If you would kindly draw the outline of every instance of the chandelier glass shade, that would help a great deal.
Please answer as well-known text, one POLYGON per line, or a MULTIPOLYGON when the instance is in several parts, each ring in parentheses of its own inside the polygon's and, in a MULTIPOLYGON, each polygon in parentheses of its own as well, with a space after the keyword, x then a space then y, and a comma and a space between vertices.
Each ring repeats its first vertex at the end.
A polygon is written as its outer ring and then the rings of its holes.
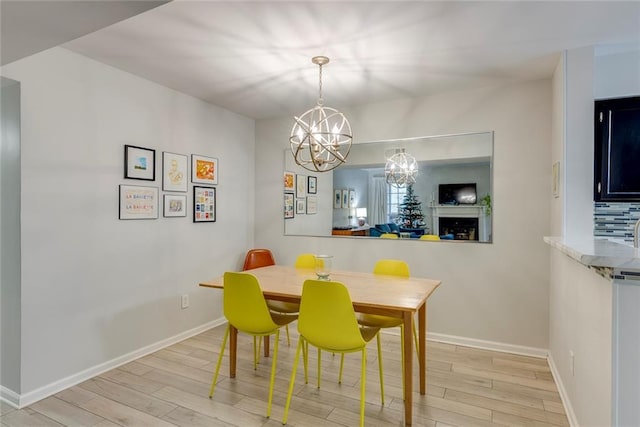
POLYGON ((352 136, 351 127, 344 114, 337 110, 323 105, 322 90, 322 66, 330 61, 327 57, 320 56, 312 58, 313 63, 319 65, 319 97, 316 106, 308 110, 299 117, 294 117, 294 124, 291 132, 290 141, 291 149, 295 162, 307 170, 318 172, 330 171, 343 164, 349 154, 352 143, 352 136))
POLYGON ((411 155, 404 152, 404 151, 395 154, 388 159, 385 165, 385 179, 388 184, 400 187, 411 185, 415 183, 418 172, 418 164, 415 158, 411 155))

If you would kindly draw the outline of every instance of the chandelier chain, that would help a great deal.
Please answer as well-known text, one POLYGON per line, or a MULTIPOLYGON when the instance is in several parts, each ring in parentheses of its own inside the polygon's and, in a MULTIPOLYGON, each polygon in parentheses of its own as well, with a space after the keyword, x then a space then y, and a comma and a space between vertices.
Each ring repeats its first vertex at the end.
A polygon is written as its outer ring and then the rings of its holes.
POLYGON ((318 105, 323 105, 322 88, 322 64, 319 64, 319 92, 318 105))

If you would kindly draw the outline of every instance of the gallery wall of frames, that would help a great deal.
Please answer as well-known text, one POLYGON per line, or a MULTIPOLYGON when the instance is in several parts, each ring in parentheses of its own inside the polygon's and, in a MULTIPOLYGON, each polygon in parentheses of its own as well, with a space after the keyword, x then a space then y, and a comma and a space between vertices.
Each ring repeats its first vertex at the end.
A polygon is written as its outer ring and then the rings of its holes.
POLYGON ((191 181, 192 193, 191 216, 194 223, 216 222, 216 196, 219 167, 217 158, 196 154, 180 154, 165 151, 161 153, 161 166, 155 149, 124 144, 124 180, 149 181, 147 183, 119 185, 119 220, 142 219, 158 219, 162 208, 162 218, 188 218, 189 176, 191 181), (157 169, 161 175, 158 179, 160 181, 162 194, 158 185, 153 185, 156 181, 157 169), (191 166, 189 175, 189 163, 191 166))

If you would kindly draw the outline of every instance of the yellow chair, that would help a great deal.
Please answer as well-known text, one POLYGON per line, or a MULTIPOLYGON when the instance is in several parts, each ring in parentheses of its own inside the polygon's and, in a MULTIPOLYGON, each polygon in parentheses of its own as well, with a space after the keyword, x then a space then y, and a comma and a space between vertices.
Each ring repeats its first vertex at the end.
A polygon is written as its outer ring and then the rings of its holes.
MULTIPOLYGON (((320 349, 342 354, 360 351, 362 356, 361 371, 361 383, 360 426, 364 426, 364 416, 366 373, 366 345, 378 334, 379 328, 361 328, 358 324, 352 302, 347 289, 342 283, 330 281, 306 280, 303 285, 298 324, 299 338, 290 381, 282 424, 286 424, 301 350, 304 352, 306 378, 306 347, 308 343, 320 349)), ((320 373, 321 357, 318 357, 318 377, 320 373)), ((340 374, 344 365, 341 361, 340 374)), ((380 359, 379 364, 381 370, 382 363, 380 359)), ((382 370, 379 375, 382 379, 382 370)), ((318 388, 320 382, 318 378, 318 388)))
MULTIPOLYGON (((209 399, 213 396, 223 356, 231 326, 235 327, 238 331, 257 337, 276 335, 272 364, 266 417, 270 417, 274 385, 280 328, 290 323, 296 319, 298 315, 287 315, 269 312, 263 293, 255 276, 247 273, 227 272, 224 275, 223 307, 225 316, 229 323, 226 329, 210 390, 209 399)), ((257 359, 257 354, 254 340, 254 366, 257 359)))
POLYGON ((397 239, 399 238, 397 234, 389 233, 384 233, 380 235, 380 238, 387 239, 397 239))
POLYGON ((423 235, 418 239, 423 240, 428 240, 437 241, 441 240, 439 236, 435 235, 423 235))
MULTIPOLYGON (((271 311, 278 313, 290 314, 299 313, 299 304, 289 302, 273 300, 267 300, 267 305, 271 311)), ((302 269, 314 269, 316 260, 314 254, 304 253, 298 256, 295 263, 295 268, 302 269)), ((286 325, 287 344, 290 345, 290 337, 288 327, 286 325)))
MULTIPOLYGON (((358 323, 363 326, 369 327, 386 328, 401 327, 401 337, 404 337, 404 327, 403 320, 399 318, 363 313, 358 313, 358 323)), ((403 277, 410 277, 410 272, 408 264, 404 261, 391 259, 381 259, 374 265, 373 273, 379 275, 387 275, 403 277)), ((417 332, 414 323, 413 331, 416 353, 419 359, 419 353, 417 332)), ((402 359, 403 379, 404 377, 404 347, 401 339, 401 351, 402 359)), ((379 334, 377 338, 378 351, 381 352, 380 348, 381 344, 379 334)), ((382 395, 382 402, 384 405, 384 395, 382 395)))

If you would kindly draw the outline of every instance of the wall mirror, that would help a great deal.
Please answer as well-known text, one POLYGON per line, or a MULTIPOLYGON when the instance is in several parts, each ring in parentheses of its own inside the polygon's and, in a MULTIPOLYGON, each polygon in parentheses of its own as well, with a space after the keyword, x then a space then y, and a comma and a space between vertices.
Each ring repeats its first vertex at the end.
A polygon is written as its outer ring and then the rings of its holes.
POLYGON ((412 240, 437 239, 456 242, 488 243, 492 241, 492 195, 493 132, 472 133, 399 139, 354 144, 346 164, 328 173, 313 173, 296 165, 289 150, 285 150, 285 208, 284 235, 329 236, 364 238, 396 238, 412 240), (385 166, 389 157, 401 152, 416 158, 418 171, 412 186, 398 186, 387 183, 385 176, 385 166))

